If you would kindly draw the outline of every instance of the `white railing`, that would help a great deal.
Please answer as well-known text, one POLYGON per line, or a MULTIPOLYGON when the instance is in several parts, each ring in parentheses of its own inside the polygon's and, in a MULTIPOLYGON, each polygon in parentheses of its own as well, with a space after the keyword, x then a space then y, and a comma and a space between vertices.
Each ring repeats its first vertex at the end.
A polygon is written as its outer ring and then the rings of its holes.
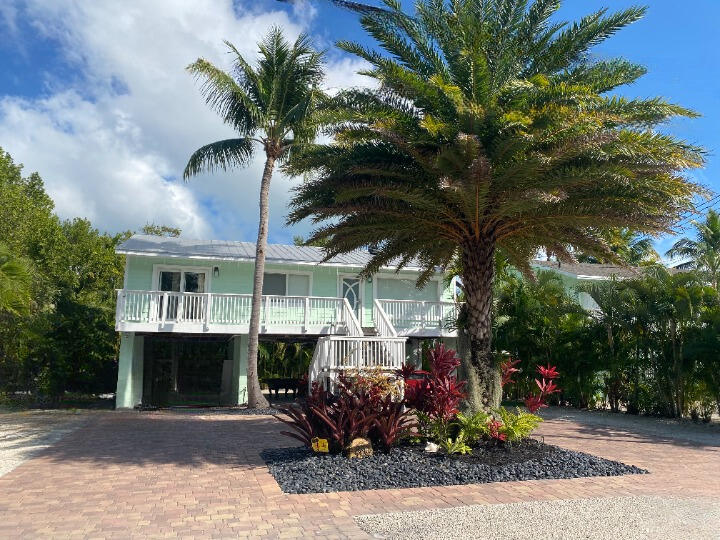
MULTIPOLYGON (((253 295, 212 293, 187 293, 151 291, 118 290, 116 320, 118 324, 132 323, 158 325, 175 324, 180 328, 183 324, 226 327, 242 327, 249 324, 253 295)), ((350 335, 362 335, 362 330, 347 300, 343 298, 292 296, 276 296, 264 295, 261 307, 261 325, 267 327, 311 329, 309 328, 330 328, 345 331, 350 335)))
POLYGON ((459 305, 452 302, 431 302, 407 300, 393 300, 379 299, 375 301, 387 316, 391 325, 399 332, 414 330, 436 330, 440 332, 446 330, 456 322, 459 310, 459 305))
POLYGON ((363 336, 363 332, 362 327, 358 319, 347 298, 344 298, 343 306, 343 321, 348 331, 348 335, 353 336, 363 336))
POLYGON ((332 384, 339 371, 356 369, 360 370, 379 367, 384 370, 391 371, 399 370, 405 362, 405 337, 384 337, 324 336, 319 339, 314 352, 309 372, 309 383, 319 380, 324 376, 329 378, 332 384))
POLYGON ((380 336, 397 337, 397 333, 387 314, 378 300, 375 299, 373 307, 373 320, 376 328, 380 336))

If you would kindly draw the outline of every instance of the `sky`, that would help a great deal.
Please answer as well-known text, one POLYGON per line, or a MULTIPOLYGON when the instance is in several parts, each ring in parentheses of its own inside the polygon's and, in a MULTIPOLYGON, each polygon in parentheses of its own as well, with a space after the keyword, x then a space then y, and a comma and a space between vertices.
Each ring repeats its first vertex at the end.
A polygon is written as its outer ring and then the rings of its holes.
MULTIPOLYGON (((317 48, 326 50, 328 89, 372 84, 357 73, 363 62, 334 48, 336 40, 348 39, 371 45, 354 15, 323 0, 298 0, 292 3, 275 0, 72 0, 3 0, 0 4, 0 146, 24 166, 25 173, 39 172, 61 218, 86 217, 102 231, 137 230, 147 223, 178 226, 186 237, 253 241, 257 235, 258 197, 264 155, 260 151, 248 168, 182 180, 182 172, 190 154, 204 144, 233 134, 205 104, 196 83, 184 68, 200 56, 226 69, 232 61, 222 41, 228 39, 251 61, 256 57, 256 43, 273 24, 282 27, 291 38, 307 31, 317 48)), ((650 73, 621 93, 630 97, 661 96, 702 113, 701 119, 675 121, 666 130, 707 150, 707 167, 691 175, 709 189, 720 192, 720 98, 720 54, 715 41, 720 21, 720 0, 707 0, 679 3, 675 0, 648 0, 648 15, 594 49, 596 58, 622 57, 645 65, 650 73)), ((307 235, 312 225, 284 226, 291 187, 301 181, 277 173, 271 186, 270 242, 289 243, 294 235, 307 235)), ((615 11, 633 4, 624 0, 565 0, 558 18, 573 21, 603 6, 615 11)), ((656 241, 657 250, 663 253, 675 239, 667 236, 656 241)))

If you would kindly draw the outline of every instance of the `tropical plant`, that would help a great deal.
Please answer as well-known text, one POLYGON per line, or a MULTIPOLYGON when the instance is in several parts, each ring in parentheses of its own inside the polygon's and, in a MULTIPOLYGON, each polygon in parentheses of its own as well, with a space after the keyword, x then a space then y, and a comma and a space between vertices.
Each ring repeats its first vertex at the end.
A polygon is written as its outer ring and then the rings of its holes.
POLYGON ((393 401, 393 396, 388 395, 381 401, 381 405, 377 415, 374 420, 374 429, 373 438, 377 440, 381 447, 386 451, 411 435, 412 431, 417 425, 415 418, 410 410, 405 410, 404 404, 400 401, 393 401))
POLYGON ((5 312, 14 315, 26 315, 29 311, 31 296, 30 292, 31 284, 31 273, 30 268, 27 262, 13 254, 7 246, 0 242, 0 313, 5 312))
POLYGON ((606 257, 604 258, 580 253, 576 256, 579 262, 596 263, 612 262, 613 260, 620 259, 623 263, 636 266, 643 264, 647 264, 659 261, 659 256, 655 250, 651 239, 627 228, 621 229, 611 229, 605 233, 605 239, 610 249, 616 256, 611 258, 606 257))
POLYGON ((569 25, 551 20, 561 5, 558 0, 497 0, 416 1, 413 15, 403 12, 400 0, 384 0, 385 10, 358 9, 363 27, 380 44, 381 52, 351 42, 339 42, 339 48, 363 58, 370 66, 363 72, 378 81, 378 88, 342 91, 323 112, 334 142, 308 147, 296 154, 288 169, 294 173, 315 175, 297 189, 289 219, 290 224, 309 218, 320 225, 309 240, 327 240, 326 258, 368 246, 373 254, 363 273, 366 277, 389 263, 401 267, 414 259, 424 267, 419 284, 458 258, 466 307, 466 325, 460 337, 469 341, 463 359, 468 382, 468 401, 474 410, 496 407, 500 399, 500 377, 492 347, 492 290, 495 253, 498 248, 520 269, 528 272, 529 260, 541 249, 568 260, 575 251, 617 260, 604 237, 606 231, 625 227, 649 236, 668 231, 702 189, 682 172, 703 164, 702 150, 654 129, 674 117, 693 117, 696 113, 658 98, 625 99, 618 90, 646 73, 643 67, 621 59, 595 60, 589 53, 591 48, 644 15, 645 9, 634 7, 610 15, 603 9, 569 25))
POLYGON ((501 407, 493 411, 501 425, 497 427, 498 434, 506 436, 503 440, 513 443, 525 439, 534 431, 543 420, 542 418, 534 414, 525 412, 517 408, 515 414, 502 407, 501 407))
POLYGON ((287 42, 279 28, 273 28, 259 44, 259 59, 256 67, 251 66, 230 41, 225 43, 234 57, 233 75, 221 70, 205 59, 198 59, 186 69, 202 82, 201 90, 208 104, 238 133, 237 137, 213 142, 193 152, 183 173, 186 180, 199 173, 248 166, 257 146, 261 146, 265 154, 265 164, 260 185, 260 211, 255 260, 252 303, 249 327, 248 358, 248 406, 253 407, 267 407, 268 403, 261 392, 257 370, 258 339, 269 213, 269 192, 271 179, 276 163, 284 161, 299 147, 313 140, 317 129, 313 119, 322 94, 319 88, 323 75, 320 53, 314 51, 307 36, 301 34, 292 46, 287 42))
POLYGON ((448 454, 458 454, 463 455, 472 453, 472 448, 467 443, 464 435, 461 431, 456 437, 439 440, 438 445, 448 454))
POLYGON ((456 420, 456 424, 461 433, 463 433, 466 439, 471 442, 474 442, 485 436, 489 435, 488 423, 490 419, 490 415, 482 411, 478 411, 472 414, 466 415, 462 413, 458 413, 456 420))
POLYGON ((692 221, 696 231, 696 239, 684 238, 677 241, 665 254, 670 257, 679 257, 688 259, 677 267, 684 269, 694 268, 699 270, 705 274, 709 283, 717 290, 720 279, 720 214, 714 210, 710 208, 703 222, 692 221))
POLYGON ((405 366, 402 372, 405 377, 405 403, 410 407, 429 416, 433 420, 439 419, 445 422, 451 422, 458 414, 460 404, 465 395, 463 391, 466 381, 460 381, 455 373, 460 363, 455 351, 440 343, 428 352, 430 367, 430 372, 423 375, 421 379, 412 379, 414 373, 409 365, 405 366))

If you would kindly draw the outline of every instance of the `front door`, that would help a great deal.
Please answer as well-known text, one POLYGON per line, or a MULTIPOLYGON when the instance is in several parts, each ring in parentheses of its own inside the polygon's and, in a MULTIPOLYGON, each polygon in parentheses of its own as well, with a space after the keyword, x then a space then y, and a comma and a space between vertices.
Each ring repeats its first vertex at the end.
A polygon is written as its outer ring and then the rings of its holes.
POLYGON ((350 277, 341 277, 340 292, 342 297, 348 300, 351 307, 359 320, 362 325, 362 306, 361 279, 350 277))
MULTIPOLYGON (((177 292, 200 293, 206 292, 207 272, 176 269, 169 269, 159 271, 159 277, 158 290, 165 292, 177 292)), ((176 320, 180 303, 179 295, 169 295, 168 300, 167 320, 176 320)), ((192 319, 201 306, 201 300, 195 300, 183 304, 183 309, 181 309, 184 319, 192 319)), ((159 314, 162 314, 163 306, 163 299, 161 296, 159 308, 159 314)))

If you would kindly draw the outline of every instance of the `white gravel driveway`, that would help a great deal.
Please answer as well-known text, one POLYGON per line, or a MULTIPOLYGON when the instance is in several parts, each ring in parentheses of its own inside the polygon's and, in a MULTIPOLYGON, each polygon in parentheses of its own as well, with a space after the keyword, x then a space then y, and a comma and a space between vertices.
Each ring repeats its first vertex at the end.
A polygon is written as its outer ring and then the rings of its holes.
POLYGON ((437 510, 358 516, 354 519, 361 528, 375 538, 418 540, 422 538, 502 540, 551 539, 605 539, 624 540, 651 539, 720 540, 720 500, 664 498, 654 496, 634 496, 488 505, 476 505, 437 510))
POLYGON ((81 426, 88 418, 87 413, 80 413, 68 411, 23 411, 19 412, 0 412, 0 477, 8 473, 39 452, 55 443, 67 434, 81 426))

